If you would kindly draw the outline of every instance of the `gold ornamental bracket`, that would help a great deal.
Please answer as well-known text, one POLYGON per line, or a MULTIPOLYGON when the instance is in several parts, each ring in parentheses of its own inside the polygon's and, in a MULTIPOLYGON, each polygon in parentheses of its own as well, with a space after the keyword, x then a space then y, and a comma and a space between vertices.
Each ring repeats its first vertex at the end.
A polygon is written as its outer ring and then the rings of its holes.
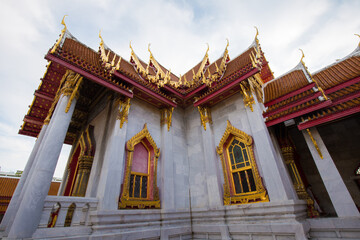
POLYGON ((212 122, 211 111, 209 107, 204 107, 198 106, 198 110, 200 114, 201 125, 203 126, 205 131, 206 131, 206 123, 212 124, 212 122))
POLYGON ((321 159, 323 159, 323 156, 321 151, 319 147, 318 146, 317 142, 316 141, 313 137, 311 132, 310 129, 306 129, 312 142, 318 153, 321 159))
POLYGON ((66 114, 69 111, 71 104, 73 100, 78 98, 80 94, 79 93, 80 88, 83 78, 81 75, 70 70, 67 70, 61 79, 59 87, 55 95, 54 101, 53 102, 48 112, 48 114, 44 122, 45 125, 49 124, 51 118, 57 104, 61 96, 61 95, 70 96, 68 103, 65 110, 66 114))
POLYGON ((61 23, 64 27, 61 32, 60 36, 56 43, 50 52, 50 53, 54 53, 58 47, 60 45, 63 38, 66 32, 67 28, 67 27, 64 20, 66 19, 64 18, 68 15, 64 15, 63 19, 62 19, 61 23))
POLYGON ((118 106, 118 110, 117 119, 120 120, 120 130, 123 126, 124 122, 128 123, 128 117, 130 106, 130 98, 125 97, 127 98, 123 99, 119 99, 121 98, 116 99, 116 103, 118 106))
POLYGON ((167 124, 167 129, 169 132, 172 122, 172 116, 174 108, 175 107, 171 107, 169 108, 165 108, 161 109, 161 125, 167 124))
POLYGON ((248 78, 248 82, 250 86, 251 92, 255 94, 256 94, 257 98, 259 102, 263 103, 263 92, 262 88, 263 86, 263 82, 259 73, 256 73, 256 74, 248 78))
MULTIPOLYGON (((245 107, 249 107, 253 113, 253 104, 255 104, 255 101, 251 91, 249 88, 251 87, 249 86, 245 86, 245 83, 240 83, 241 92, 243 96, 243 100, 245 105, 245 107)), ((248 83, 247 85, 249 85, 248 83)))

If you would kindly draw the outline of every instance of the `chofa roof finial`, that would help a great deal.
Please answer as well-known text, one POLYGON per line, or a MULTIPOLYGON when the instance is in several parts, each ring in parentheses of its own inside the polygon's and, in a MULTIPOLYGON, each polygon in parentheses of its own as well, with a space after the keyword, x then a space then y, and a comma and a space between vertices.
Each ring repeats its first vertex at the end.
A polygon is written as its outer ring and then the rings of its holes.
POLYGON ((304 65, 304 61, 303 60, 305 56, 303 50, 302 49, 298 49, 301 51, 302 55, 300 62, 301 61, 304 65))

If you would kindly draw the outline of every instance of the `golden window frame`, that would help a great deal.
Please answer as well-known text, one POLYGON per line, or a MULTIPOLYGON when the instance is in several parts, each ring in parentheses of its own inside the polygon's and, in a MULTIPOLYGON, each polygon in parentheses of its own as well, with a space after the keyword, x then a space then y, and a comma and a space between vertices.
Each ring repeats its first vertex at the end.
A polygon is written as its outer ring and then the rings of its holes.
POLYGON ((224 178, 224 186, 223 184, 224 194, 223 198, 224 200, 224 205, 239 204, 244 204, 258 202, 268 202, 269 200, 266 190, 263 185, 261 178, 258 171, 256 162, 254 157, 253 148, 253 140, 251 136, 240 130, 231 125, 230 121, 228 119, 226 129, 218 146, 217 147, 217 152, 220 158, 222 166, 224 178), (245 145, 249 160, 256 188, 256 191, 252 191, 244 193, 240 193, 236 194, 233 179, 230 159, 229 152, 229 148, 234 138, 241 142, 245 145))
MULTIPOLYGON (((157 186, 157 165, 158 159, 160 155, 160 150, 151 136, 147 128, 147 125, 145 124, 143 129, 129 140, 127 141, 126 146, 126 151, 127 155, 126 162, 124 179, 122 189, 120 196, 119 205, 119 209, 132 208, 137 208, 141 209, 146 208, 160 208, 159 190, 157 186), (149 168, 154 168, 149 170, 149 175, 148 184, 153 184, 153 191, 149 194, 148 194, 146 199, 134 198, 129 197, 129 188, 130 180, 134 149, 136 144, 144 144, 149 151, 150 155, 150 161, 148 165, 149 168), (153 174, 150 182, 150 174, 153 169, 153 174), (154 164, 151 167, 151 162, 154 164), (152 149, 147 148, 150 146, 152 149)), ((150 186, 148 185, 148 191, 150 186)))

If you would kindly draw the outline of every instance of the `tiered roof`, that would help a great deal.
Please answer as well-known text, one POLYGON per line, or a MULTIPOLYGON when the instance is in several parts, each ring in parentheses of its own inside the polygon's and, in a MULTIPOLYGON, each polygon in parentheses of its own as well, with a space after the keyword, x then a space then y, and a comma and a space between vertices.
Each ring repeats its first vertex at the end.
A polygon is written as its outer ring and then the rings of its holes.
POLYGON ((307 70, 302 60, 294 69, 283 75, 264 85, 264 95, 265 99, 264 104, 267 109, 263 115, 266 120, 266 125, 271 126, 295 118, 299 119, 298 126, 299 130, 304 129, 335 120, 356 113, 360 111, 360 47, 358 46, 354 52, 333 64, 318 71, 311 75, 307 70))
POLYGON ((39 87, 35 92, 34 101, 24 119, 24 123, 19 132, 21 134, 32 136, 38 135, 45 120, 56 102, 56 94, 61 86, 61 80, 67 70, 71 70, 82 75, 84 79, 80 94, 65 142, 71 144, 76 138, 84 122, 88 121, 88 114, 93 106, 103 97, 104 91, 109 90, 126 97, 131 98, 135 97, 147 102, 159 108, 176 107, 184 107, 194 104, 194 106, 211 106, 232 95, 239 90, 239 83, 257 73, 264 77, 263 82, 271 80, 273 76, 262 51, 256 34, 254 43, 245 51, 231 61, 228 54, 227 45, 222 56, 214 62, 210 62, 207 50, 202 60, 185 74, 179 77, 172 73, 156 60, 149 47, 150 57, 147 64, 135 54, 130 44, 131 52, 130 61, 126 60, 106 46, 101 36, 99 51, 95 51, 79 41, 69 33, 64 22, 61 22, 65 27, 55 45, 50 49, 45 58, 50 62, 39 87))

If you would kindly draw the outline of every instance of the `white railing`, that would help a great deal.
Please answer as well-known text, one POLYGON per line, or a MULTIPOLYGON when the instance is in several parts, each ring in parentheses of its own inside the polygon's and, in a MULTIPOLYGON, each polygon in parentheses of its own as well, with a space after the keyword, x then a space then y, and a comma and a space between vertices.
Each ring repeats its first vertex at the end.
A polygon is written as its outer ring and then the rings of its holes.
POLYGON ((96 210, 98 201, 96 198, 73 197, 63 196, 46 196, 45 202, 40 222, 38 228, 47 228, 51 213, 53 208, 57 204, 61 205, 59 210, 54 228, 64 227, 65 222, 69 207, 73 204, 75 204, 75 209, 72 218, 70 227, 88 226, 89 222, 89 212, 96 210))

